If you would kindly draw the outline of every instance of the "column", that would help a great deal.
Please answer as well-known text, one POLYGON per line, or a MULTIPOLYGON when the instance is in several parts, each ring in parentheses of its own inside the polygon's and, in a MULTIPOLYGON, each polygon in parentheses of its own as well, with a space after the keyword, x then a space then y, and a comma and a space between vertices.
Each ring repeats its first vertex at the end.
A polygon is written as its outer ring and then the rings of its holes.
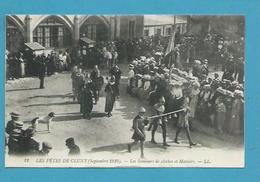
POLYGON ((80 36, 80 34, 79 36, 80 32, 79 28, 80 30, 79 23, 79 17, 80 16, 76 15, 74 17, 74 32, 73 30, 74 35, 73 36, 74 44, 77 44, 79 40, 80 36))
POLYGON ((110 18, 110 33, 109 31, 110 35, 110 40, 114 40, 115 36, 114 38, 115 32, 115 18, 116 17, 112 16, 110 18))
POLYGON ((120 36, 120 16, 116 16, 116 37, 119 38, 120 36))
POLYGON ((26 31, 25 36, 26 42, 31 43, 29 42, 33 42, 33 31, 31 25, 31 21, 32 19, 28 14, 25 19, 26 26, 26 30, 24 31, 26 31))

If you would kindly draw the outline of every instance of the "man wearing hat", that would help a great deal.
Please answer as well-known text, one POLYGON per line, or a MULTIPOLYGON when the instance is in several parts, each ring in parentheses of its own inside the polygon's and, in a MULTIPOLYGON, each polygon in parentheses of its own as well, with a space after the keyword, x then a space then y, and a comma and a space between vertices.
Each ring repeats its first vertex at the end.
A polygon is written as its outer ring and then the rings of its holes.
POLYGON ((21 116, 17 113, 12 112, 11 114, 10 112, 11 118, 10 122, 9 120, 6 126, 6 132, 9 136, 8 143, 7 141, 8 150, 8 154, 10 155, 14 154, 18 154, 22 152, 21 151, 20 149, 23 132, 22 128, 23 126, 23 122, 19 121, 19 116, 21 116))
POLYGON ((11 132, 14 128, 15 130, 15 122, 18 121, 19 121, 19 119, 20 115, 18 113, 12 112, 11 114, 10 112, 11 120, 7 122, 6 128, 6 132, 9 136, 11 132))
POLYGON ((144 107, 140 107, 138 115, 134 118, 133 123, 132 129, 134 130, 134 135, 133 133, 132 139, 135 141, 129 144, 128 145, 128 152, 131 152, 131 148, 135 145, 140 141, 141 157, 142 158, 144 158, 144 142, 146 137, 144 128, 148 123, 149 122, 144 116, 145 112, 146 114, 146 109, 144 107))
POLYGON ((69 153, 67 154, 72 155, 79 155, 80 154, 80 150, 79 146, 75 144, 74 138, 71 137, 71 138, 66 139, 66 145, 69 149, 69 153))
POLYGON ((45 156, 49 154, 50 150, 52 149, 52 145, 51 144, 47 142, 43 142, 42 145, 42 150, 39 151, 39 155, 45 156))
POLYGON ((43 55, 41 55, 40 59, 39 57, 38 66, 38 76, 40 80, 40 89, 44 89, 44 81, 46 69, 45 56, 43 55))
MULTIPOLYGON (((150 128, 147 130, 151 129, 152 126, 151 125, 153 125, 152 134, 151 132, 152 136, 151 142, 155 144, 157 144, 157 143, 154 138, 155 134, 156 131, 159 125, 161 126, 162 130, 163 142, 163 146, 167 147, 168 146, 169 146, 166 141, 166 121, 164 117, 159 117, 154 119, 152 124, 148 127, 150 128)), ((165 105, 164 107, 165 101, 164 97, 161 97, 158 102, 154 106, 155 111, 156 109, 156 114, 159 115, 163 114, 165 110, 165 105)))

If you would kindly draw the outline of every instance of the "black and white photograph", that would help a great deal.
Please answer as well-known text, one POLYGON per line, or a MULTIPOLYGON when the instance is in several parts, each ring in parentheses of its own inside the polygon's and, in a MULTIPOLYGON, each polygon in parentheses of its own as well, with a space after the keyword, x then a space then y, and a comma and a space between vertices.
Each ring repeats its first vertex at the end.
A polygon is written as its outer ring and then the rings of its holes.
POLYGON ((244 74, 245 58, 245 17, 241 15, 167 15, 152 14, 137 15, 111 14, 107 15, 91 14, 70 15, 58 14, 11 14, 5 16, 5 60, 5 131, 5 167, 64 167, 87 168, 116 168, 120 167, 141 168, 163 168, 194 167, 213 168, 217 167, 240 168, 245 167, 244 136, 244 93, 245 78, 244 74))

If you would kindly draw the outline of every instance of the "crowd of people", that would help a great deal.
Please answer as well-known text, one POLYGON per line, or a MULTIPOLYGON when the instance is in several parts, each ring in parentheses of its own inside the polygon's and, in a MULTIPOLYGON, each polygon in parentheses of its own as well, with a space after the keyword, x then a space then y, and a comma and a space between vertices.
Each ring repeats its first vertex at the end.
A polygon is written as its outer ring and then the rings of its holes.
MULTIPOLYGON (((190 128, 195 119, 215 128, 216 133, 222 134, 224 132, 235 135, 243 133, 243 106, 244 88, 243 84, 244 76, 242 72, 231 72, 230 70, 235 68, 233 57, 231 56, 229 61, 226 63, 223 75, 221 79, 220 73, 215 73, 213 78, 209 74, 208 60, 195 60, 192 67, 189 72, 183 71, 184 70, 188 70, 181 66, 182 70, 176 67, 176 59, 172 60, 173 65, 170 68, 166 62, 159 53, 149 54, 147 56, 142 56, 133 61, 129 66, 129 71, 128 75, 129 81, 127 91, 128 93, 141 99, 148 100, 150 105, 154 108, 157 115, 181 109, 185 104, 188 108, 190 117, 189 122, 190 128), (163 103, 164 109, 158 107, 158 103, 163 103), (226 77, 227 73, 229 73, 230 77, 226 77)), ((159 121, 160 125, 162 128, 164 145, 167 146, 166 139, 166 132, 165 123, 169 118, 173 118, 176 122, 177 127, 181 117, 177 114, 171 115, 170 114, 159 121)), ((154 134, 158 126, 156 121, 152 131, 152 142, 155 143, 154 138, 154 134)), ((192 143, 189 132, 186 132, 191 144, 192 143)), ((175 141, 178 142, 178 133, 177 131, 175 141)), ((238 59, 242 61, 243 57, 238 59)))
MULTIPOLYGON (((156 144, 155 137, 156 131, 158 127, 162 128, 163 147, 169 146, 166 140, 167 124, 168 120, 173 120, 177 129, 175 139, 175 143, 179 144, 178 137, 180 132, 184 128, 186 132, 190 147, 197 145, 193 141, 189 130, 193 128, 194 122, 199 121, 214 128, 217 134, 228 133, 234 135, 243 134, 244 82, 244 57, 233 57, 231 52, 226 52, 227 58, 225 62, 221 62, 223 74, 216 72, 212 77, 208 60, 204 58, 193 60, 190 65, 186 65, 182 59, 181 41, 181 37, 175 37, 179 44, 174 44, 174 48, 169 54, 165 54, 167 42, 164 42, 157 37, 149 37, 147 38, 140 38, 126 41, 120 40, 116 40, 112 42, 103 42, 97 43, 95 47, 90 49, 84 54, 62 52, 57 56, 54 51, 46 57, 44 55, 34 56, 32 60, 27 62, 30 71, 26 70, 30 75, 39 76, 41 81, 40 88, 44 88, 44 77, 46 72, 49 75, 72 68, 71 78, 72 84, 73 101, 80 103, 80 112, 84 118, 91 119, 91 113, 95 104, 98 104, 100 93, 105 82, 104 78, 100 72, 100 68, 108 68, 110 77, 106 77, 107 81, 104 91, 106 95, 105 110, 107 117, 111 117, 115 101, 119 99, 120 93, 119 88, 121 76, 121 71, 117 64, 121 62, 130 62, 129 67, 127 93, 142 100, 147 100, 154 110, 155 117, 151 119, 144 117, 146 110, 141 107, 138 116, 134 119, 133 124, 134 133, 132 138, 134 142, 128 145, 128 151, 131 152, 131 147, 141 141, 141 156, 143 156, 143 144, 145 140, 145 135, 144 126, 148 124, 148 131, 151 131, 151 142, 156 144), (88 68, 95 67, 92 71, 88 73, 88 68)), ((17 122, 12 113, 12 124, 7 125, 6 133, 9 134, 8 146, 9 154, 18 149, 12 149, 13 146, 20 148, 21 151, 34 148, 36 153, 43 153, 44 146, 50 149, 52 148, 45 142, 40 152, 39 147, 32 138, 35 131, 30 128, 24 131, 21 130, 22 123, 17 122), (29 146, 34 143, 33 147, 29 146)), ((79 151, 73 139, 69 139, 66 144, 69 148, 70 144, 79 151)), ((15 71, 11 69, 10 78, 15 78, 15 71)), ((15 56, 15 60, 23 61, 23 55, 21 54, 19 59, 15 56)), ((9 65, 12 65, 13 58, 7 57, 8 61, 12 60, 9 65)))
MULTIPOLYGON (((91 114, 93 106, 97 104, 99 100, 100 92, 104 83, 104 79, 100 72, 99 67, 95 64, 94 70, 90 73, 85 69, 78 66, 74 66, 71 76, 72 82, 73 101, 77 100, 80 105, 80 111, 83 115, 83 118, 91 119, 91 114)), ((104 91, 106 94, 105 111, 108 117, 111 117, 115 101, 119 98, 119 87, 121 76, 121 71, 118 65, 113 65, 109 71, 110 78, 106 77, 107 81, 104 91)))
MULTIPOLYGON (((24 125, 24 123, 20 120, 20 116, 18 113, 12 112, 11 114, 10 112, 11 120, 7 122, 6 129, 7 137, 5 137, 5 142, 8 148, 8 154, 10 155, 21 156, 26 156, 30 155, 37 156, 44 156, 48 155, 52 148, 52 145, 48 142, 43 141, 41 146, 40 143, 34 137, 37 131, 34 126, 34 120, 32 120, 32 125, 25 129, 23 129, 24 125)), ((68 155, 76 155, 80 154, 80 149, 75 143, 74 138, 70 138, 66 139, 65 144, 68 148, 69 150, 68 155)))
MULTIPOLYGON (((144 101, 147 100, 154 110, 154 114, 158 116, 147 123, 147 118, 143 117, 145 109, 141 108, 139 113, 133 124, 134 132, 133 136, 134 142, 128 145, 128 151, 131 152, 131 147, 139 141, 141 142, 141 158, 143 155, 143 143, 145 140, 145 135, 144 126, 150 123, 147 131, 151 131, 151 142, 156 144, 154 136, 159 125, 162 129, 163 146, 169 146, 166 140, 166 124, 171 118, 177 127, 175 139, 175 143, 179 144, 178 136, 182 128, 185 129, 190 146, 197 145, 191 139, 190 129, 193 129, 194 122, 199 121, 214 128, 216 133, 220 135, 226 133, 233 135, 239 135, 243 134, 244 128, 244 118, 243 114, 244 104, 244 82, 243 73, 239 72, 230 72, 230 68, 226 67, 221 79, 220 73, 216 72, 213 77, 209 73, 209 69, 208 60, 195 60, 191 69, 177 66, 182 62, 176 62, 176 57, 173 58, 171 66, 167 66, 169 61, 164 60, 160 53, 156 52, 155 54, 149 54, 136 59, 129 65, 127 93, 144 101), (232 73, 229 78, 225 76, 227 72, 232 73), (188 72, 183 70, 189 70, 188 72)), ((233 63, 233 57, 230 57, 231 60, 227 63, 229 67, 233 67, 228 63, 233 63)))
POLYGON ((39 76, 41 68, 41 63, 44 63, 45 69, 48 76, 52 75, 58 72, 67 71, 71 69, 72 65, 79 65, 85 68, 92 68, 97 64, 101 69, 106 68, 110 68, 114 65, 120 63, 124 63, 129 62, 133 60, 133 58, 137 57, 147 52, 151 52, 155 47, 162 49, 164 49, 166 45, 166 41, 164 41, 159 37, 147 37, 135 38, 130 40, 116 39, 113 41, 106 41, 96 42, 95 46, 84 49, 79 45, 70 48, 63 51, 62 50, 42 51, 46 53, 37 53, 37 55, 35 51, 21 51, 17 53, 13 53, 6 51, 5 55, 6 65, 6 80, 12 80, 24 77, 39 76))

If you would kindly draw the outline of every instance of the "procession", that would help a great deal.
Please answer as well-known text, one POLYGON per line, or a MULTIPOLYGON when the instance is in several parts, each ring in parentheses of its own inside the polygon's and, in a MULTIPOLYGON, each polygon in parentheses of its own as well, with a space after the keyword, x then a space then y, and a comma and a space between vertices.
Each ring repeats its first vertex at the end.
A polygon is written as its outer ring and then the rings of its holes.
POLYGON ((244 124, 244 86, 245 82, 244 69, 245 60, 244 55, 244 35, 239 34, 234 41, 228 36, 209 27, 206 32, 192 33, 192 25, 187 25, 186 29, 176 23, 168 36, 161 36, 159 31, 154 35, 144 35, 127 39, 117 38, 110 40, 91 41, 89 36, 83 40, 87 42, 61 50, 54 50, 46 51, 44 47, 35 42, 26 44, 27 49, 13 54, 7 49, 6 54, 6 92, 7 106, 5 134, 6 152, 8 156, 47 156, 60 151, 66 151, 67 155, 88 155, 86 151, 88 147, 93 152, 103 150, 98 143, 115 144, 120 144, 120 150, 142 158, 146 158, 146 151, 152 152, 156 147, 165 151, 171 151, 180 146, 191 151, 203 148, 208 145, 206 140, 219 140, 220 144, 225 141, 227 146, 232 144, 233 140, 243 146, 244 124), (92 139, 90 146, 84 140, 85 133, 77 133, 87 130, 92 139), (57 142, 53 142, 52 138, 59 140, 59 150, 55 150, 57 142), (35 103, 41 99, 47 101, 43 104, 35 103), (63 102, 61 103, 51 102, 52 98, 63 102), (61 134, 55 133, 62 129, 61 134), (19 108, 19 102, 24 106, 19 108), (21 97, 26 100, 18 101, 21 97), (16 105, 13 109, 10 105, 16 105))

